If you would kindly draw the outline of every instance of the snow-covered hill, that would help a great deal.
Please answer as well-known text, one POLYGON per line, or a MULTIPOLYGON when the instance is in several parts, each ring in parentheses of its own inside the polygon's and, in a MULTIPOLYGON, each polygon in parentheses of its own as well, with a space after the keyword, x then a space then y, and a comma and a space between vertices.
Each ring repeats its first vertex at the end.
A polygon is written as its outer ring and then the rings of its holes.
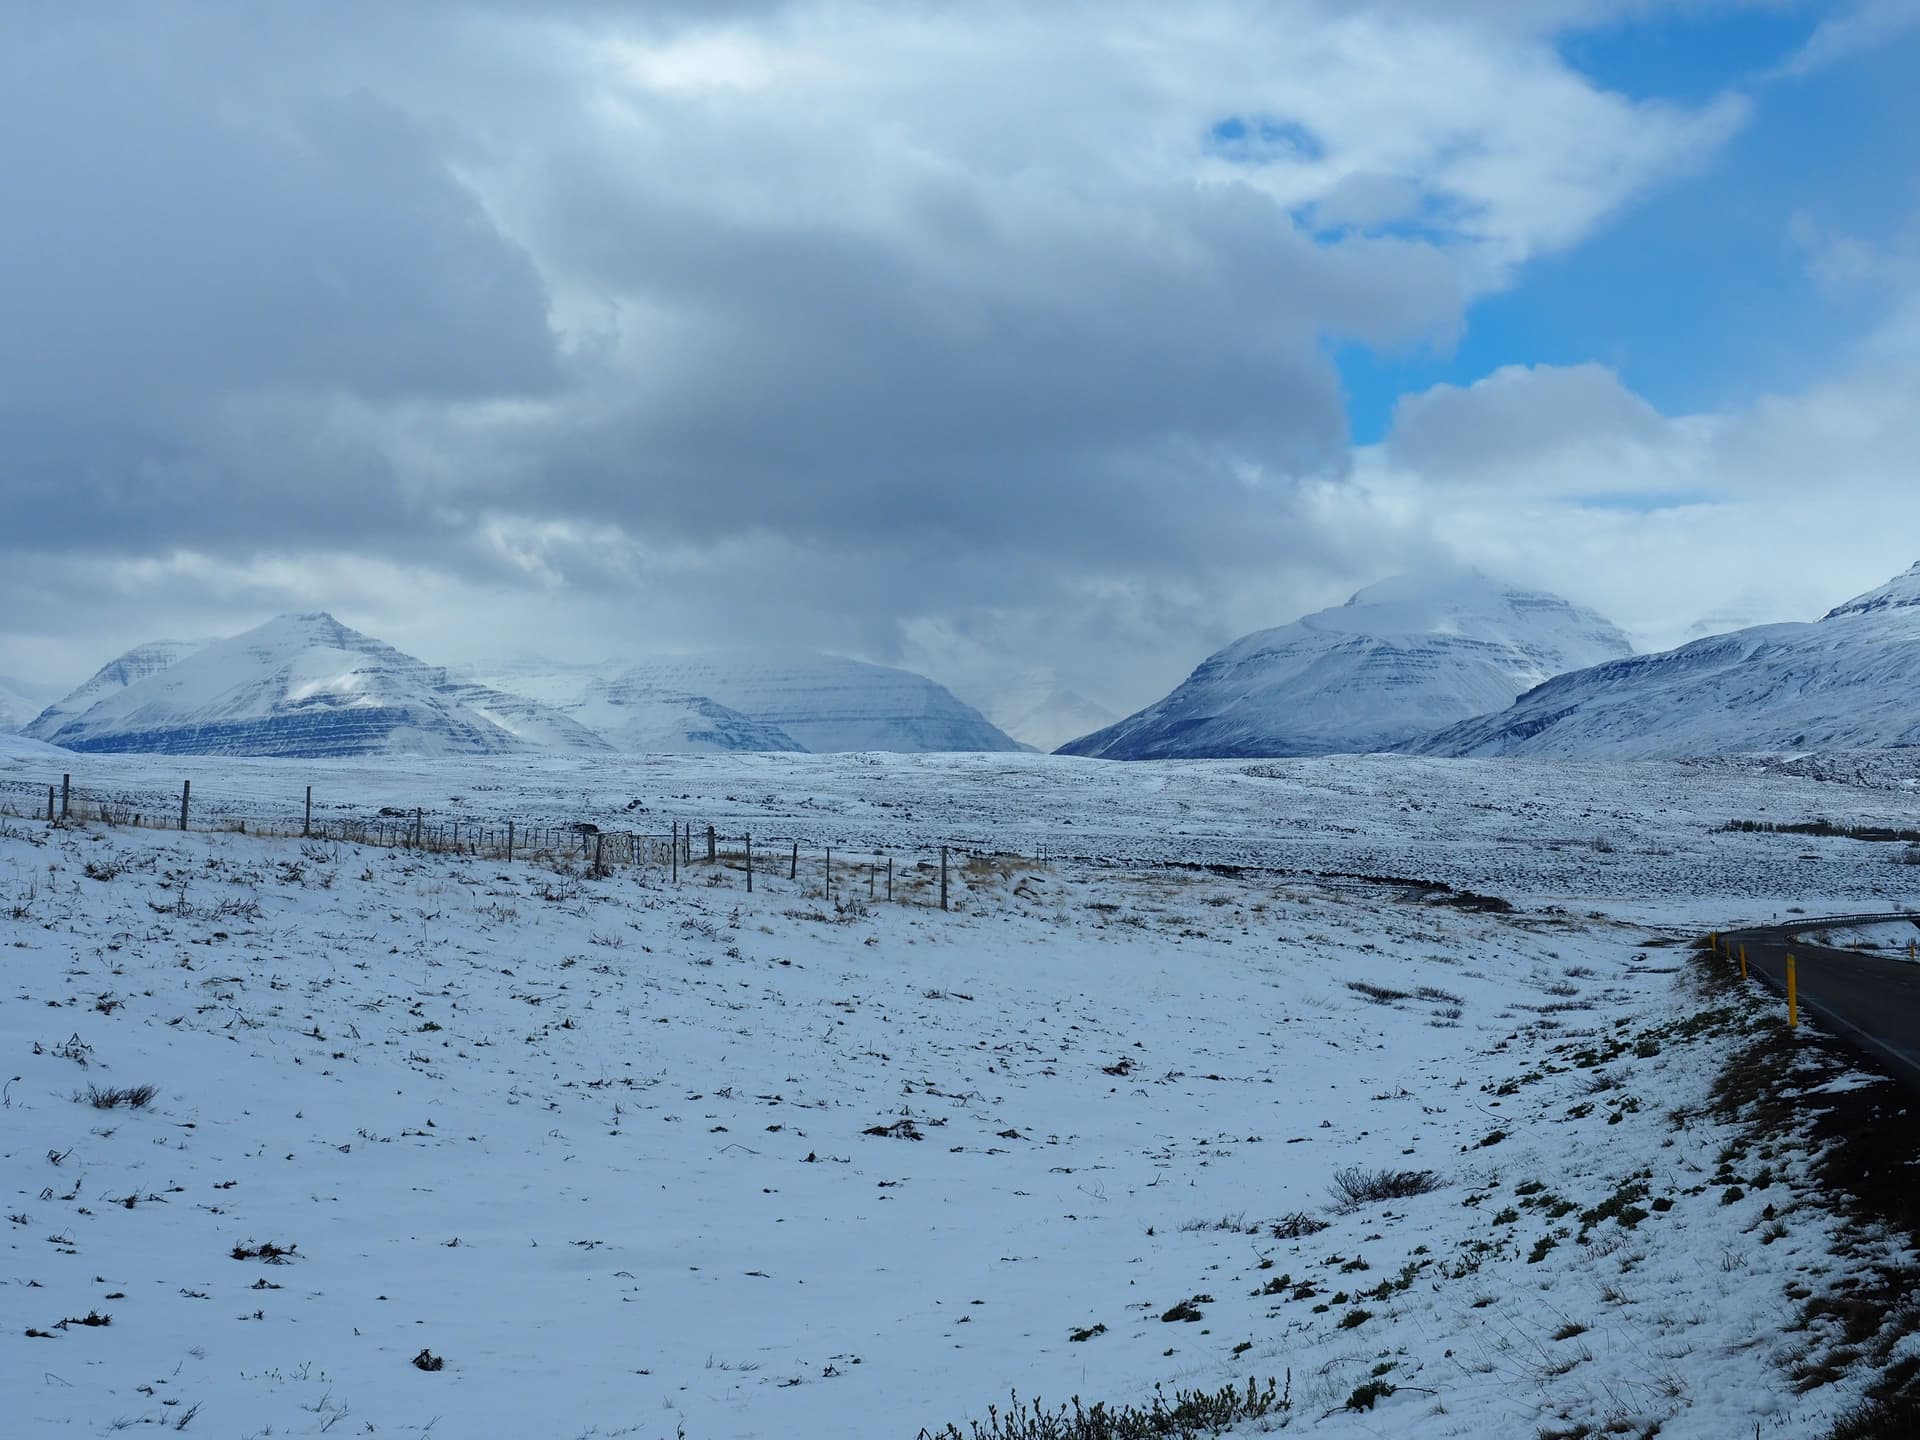
POLYGON ((61 757, 64 751, 15 731, 0 731, 0 760, 12 761, 49 762, 61 757))
POLYGON ((593 680, 578 705, 567 707, 568 714, 603 737, 615 749, 630 753, 800 752, 806 748, 779 727, 763 723, 708 698, 656 687, 633 675, 618 675, 593 680))
POLYGON ((1817 622, 1766 625, 1703 639, 1670 651, 1625 659, 1558 677, 1520 697, 1510 708, 1462 723, 1407 748, 1433 755, 1629 759, 1756 751, 1853 749, 1920 744, 1920 564, 1899 577, 1833 610, 1817 622))
POLYGON ((765 724, 707 697, 659 686, 644 674, 633 673, 628 662, 611 661, 596 665, 565 664, 536 658, 525 658, 476 668, 473 676, 480 684, 529 697, 591 729, 617 751, 633 754, 713 754, 804 751, 805 747, 776 726, 765 724))
POLYGON ((697 655, 656 657, 639 662, 617 678, 624 685, 708 699, 781 732, 807 750, 820 753, 855 751, 936 752, 1019 750, 1020 744, 938 683, 912 672, 821 654, 718 652, 697 655))
POLYGON ((608 746, 585 727, 534 701, 458 679, 321 614, 284 616, 236 637, 199 646, 155 645, 129 652, 27 726, 27 735, 73 750, 316 757, 342 755, 501 753, 527 749, 606 750, 608 746))
POLYGON ((1209 657, 1173 693, 1125 720, 1063 746, 1058 753, 1116 759, 1290 756, 1383 750, 1500 706, 1552 675, 1632 653, 1625 635, 1599 615, 1548 593, 1515 589, 1469 571, 1437 579, 1402 577, 1364 588, 1345 603, 1284 626, 1250 634, 1209 657))

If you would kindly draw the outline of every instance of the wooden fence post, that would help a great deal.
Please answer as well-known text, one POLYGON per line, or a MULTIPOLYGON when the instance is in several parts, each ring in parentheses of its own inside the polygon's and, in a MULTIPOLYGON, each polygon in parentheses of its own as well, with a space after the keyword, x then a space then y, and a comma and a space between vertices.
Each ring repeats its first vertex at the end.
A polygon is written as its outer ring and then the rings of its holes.
POLYGON ((869 897, 870 901, 875 898, 877 879, 877 862, 869 865, 869 897))
POLYGON ((70 801, 71 779, 70 774, 63 774, 61 789, 60 820, 64 821, 70 817, 70 801))
POLYGON ((515 838, 515 821, 509 818, 507 829, 506 860, 510 863, 513 857, 515 838))
POLYGON ((49 788, 47 812, 47 821, 51 824, 55 819, 55 787, 50 783, 49 788))
POLYGON ((940 903, 943 911, 948 910, 948 847, 942 845, 941 850, 940 879, 940 903))
POLYGON ((710 823, 707 827, 707 859, 710 864, 717 860, 717 851, 716 846, 717 840, 716 831, 714 825, 710 823))
POLYGON ((679 869, 680 847, 680 836, 678 823, 676 819, 673 823, 673 829, 670 845, 671 879, 673 884, 677 885, 679 869))
POLYGON ((184 780, 183 785, 179 827, 183 832, 188 829, 190 793, 190 780, 184 780))
POLYGON ((305 815, 303 823, 303 838, 311 838, 312 830, 311 812, 312 808, 312 786, 308 784, 305 788, 305 815))
POLYGON ((754 885, 753 862, 751 847, 751 837, 749 832, 745 837, 746 867, 746 889, 750 895, 753 891, 754 885))
POLYGON ((423 808, 416 807, 416 820, 414 828, 413 844, 415 848, 419 848, 423 840, 423 808))
POLYGON ((825 898, 830 902, 832 898, 831 850, 830 846, 825 848, 824 872, 825 882, 825 898))
POLYGON ((887 893, 887 900, 891 903, 894 898, 894 873, 893 858, 889 855, 887 859, 887 878, 888 882, 887 893))
POLYGON ((793 841, 790 859, 790 880, 797 880, 797 856, 798 848, 797 841, 793 841))
POLYGON ((604 875, 603 854, 604 832, 596 832, 595 839, 593 868, 596 875, 604 875))

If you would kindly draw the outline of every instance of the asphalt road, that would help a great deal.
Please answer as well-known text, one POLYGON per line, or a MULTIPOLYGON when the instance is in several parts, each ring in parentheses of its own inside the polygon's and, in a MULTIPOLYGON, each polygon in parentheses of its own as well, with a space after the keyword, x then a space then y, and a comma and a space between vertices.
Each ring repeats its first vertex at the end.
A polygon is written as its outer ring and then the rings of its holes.
POLYGON ((1784 996, 1786 959, 1789 954, 1795 956, 1800 1009, 1834 1035, 1878 1061, 1909 1088, 1920 1092, 1920 965, 1899 959, 1823 947, 1801 939, 1806 933, 1840 925, 1912 920, 1919 917, 1904 913, 1795 920, 1788 924, 1725 932, 1721 938, 1735 956, 1744 944, 1751 971, 1784 996))

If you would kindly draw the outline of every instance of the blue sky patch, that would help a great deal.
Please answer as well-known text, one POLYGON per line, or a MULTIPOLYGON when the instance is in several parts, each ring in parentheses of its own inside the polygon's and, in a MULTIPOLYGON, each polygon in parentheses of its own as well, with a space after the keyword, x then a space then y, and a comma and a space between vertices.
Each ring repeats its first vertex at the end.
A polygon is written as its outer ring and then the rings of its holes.
POLYGON ((1385 437, 1398 399, 1438 383, 1467 386, 1502 365, 1600 363, 1617 371, 1625 383, 1669 416, 1721 408, 1817 382, 1883 318, 1883 296, 1822 291, 1792 230, 1800 215, 1822 234, 1888 245, 1920 211, 1920 35, 1910 32, 1836 66, 1797 79, 1762 79, 1804 38, 1818 14, 1798 5, 1779 12, 1714 11, 1646 20, 1573 42, 1582 69, 1624 92, 1697 103, 1729 85, 1746 85, 1755 106, 1750 122, 1697 173, 1642 197, 1571 251, 1535 258, 1509 289, 1475 304, 1455 345, 1393 353, 1347 344, 1330 350, 1347 391, 1352 439, 1364 445, 1385 437))
POLYGON ((1228 117, 1213 125, 1206 135, 1206 148, 1210 153, 1235 163, 1252 164, 1319 161, 1325 154, 1323 142, 1308 128, 1296 121, 1258 115, 1228 117))

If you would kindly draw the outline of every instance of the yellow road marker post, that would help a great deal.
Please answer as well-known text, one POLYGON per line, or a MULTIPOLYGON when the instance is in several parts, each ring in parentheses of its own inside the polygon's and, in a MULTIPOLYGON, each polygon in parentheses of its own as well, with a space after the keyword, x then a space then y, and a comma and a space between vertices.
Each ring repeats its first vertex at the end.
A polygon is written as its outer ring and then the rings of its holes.
POLYGON ((1790 954, 1786 958, 1786 988, 1788 1012, 1788 1023, 1790 1028, 1797 1027, 1798 1008, 1796 958, 1790 954))
POLYGON ((1746 948, 1743 943, 1739 948, 1739 958, 1742 980, 1748 979, 1748 964, 1746 948))

